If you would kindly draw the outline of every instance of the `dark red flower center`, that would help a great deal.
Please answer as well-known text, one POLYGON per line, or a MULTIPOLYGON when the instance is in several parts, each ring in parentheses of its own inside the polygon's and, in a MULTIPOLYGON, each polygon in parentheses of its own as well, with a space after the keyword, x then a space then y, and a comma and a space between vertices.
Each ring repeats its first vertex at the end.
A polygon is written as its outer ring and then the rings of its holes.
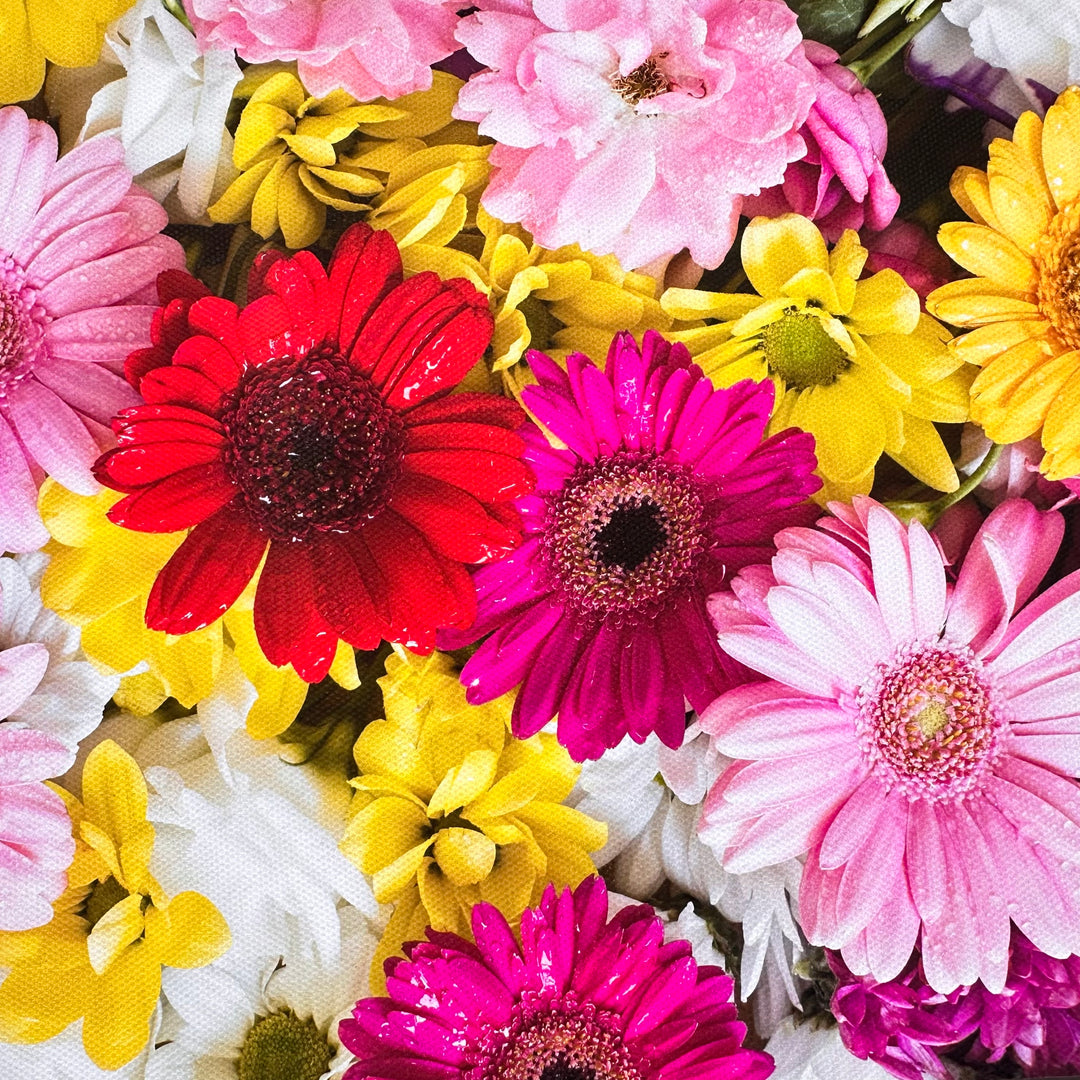
POLYGON ((632 623, 655 617, 669 601, 673 591, 693 583, 701 554, 707 549, 702 498, 688 468, 647 455, 621 453, 592 463, 582 462, 565 486, 549 500, 541 549, 555 590, 566 604, 582 616, 598 620, 611 619, 619 624, 632 623))
POLYGON ((343 357, 327 352, 296 358, 280 358, 245 371, 222 418, 228 439, 225 455, 226 474, 238 488, 247 511, 273 539, 302 541, 316 532, 350 532, 377 514, 387 503, 400 472, 404 448, 403 421, 384 401, 373 383, 343 357))

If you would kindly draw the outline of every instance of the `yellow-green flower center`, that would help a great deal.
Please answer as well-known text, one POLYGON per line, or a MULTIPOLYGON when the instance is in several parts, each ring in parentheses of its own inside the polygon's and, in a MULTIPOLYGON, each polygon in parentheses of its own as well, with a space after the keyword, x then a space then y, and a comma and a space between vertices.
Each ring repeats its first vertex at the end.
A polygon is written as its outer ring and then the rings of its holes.
POLYGON ((294 1014, 286 1011, 259 1019, 249 1031, 241 1051, 238 1068, 239 1080, 316 1080, 328 1070, 332 1055, 328 1043, 311 1019, 302 1020, 294 1014))
POLYGON ((1063 208, 1054 218, 1047 233, 1041 240, 1037 261, 1039 269, 1038 300, 1043 313, 1071 348, 1080 348, 1080 199, 1063 208))
POLYGON ((761 338, 765 359, 770 372, 781 378, 788 387, 800 390, 832 384, 850 365, 850 360, 844 350, 825 330, 820 319, 816 315, 790 310, 779 319, 766 326, 762 332, 761 338))
POLYGON ((129 895, 128 891, 112 876, 98 883, 93 886, 85 904, 84 915, 92 930, 103 916, 117 904, 129 895))

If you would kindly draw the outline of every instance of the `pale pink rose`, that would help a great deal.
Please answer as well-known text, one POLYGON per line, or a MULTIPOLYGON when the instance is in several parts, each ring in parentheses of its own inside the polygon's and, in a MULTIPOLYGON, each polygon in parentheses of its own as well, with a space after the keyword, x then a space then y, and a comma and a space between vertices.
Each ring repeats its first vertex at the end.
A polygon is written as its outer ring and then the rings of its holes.
POLYGON ((792 211, 814 220, 828 241, 835 242, 846 228, 880 230, 889 225, 899 205, 899 195, 889 180, 882 165, 887 143, 887 125, 876 98, 849 69, 837 63, 837 53, 819 43, 806 41, 804 50, 817 69, 816 98, 801 132, 808 148, 804 158, 789 165, 782 184, 747 202, 746 214, 773 216, 792 211))
POLYGON ((461 91, 454 115, 478 123, 480 132, 497 140, 489 158, 496 168, 483 199, 486 210, 504 221, 521 222, 545 248, 576 243, 598 254, 614 253, 626 267, 641 266, 686 247, 700 266, 717 267, 732 243, 744 196, 780 183, 790 162, 801 158, 806 148, 800 132, 814 98, 817 74, 805 55, 795 16, 780 0, 668 0, 487 0, 482 10, 461 21, 456 36, 489 71, 475 75, 461 91))
POLYGON ((132 184, 120 140, 104 136, 85 142, 57 161, 57 138, 50 125, 32 120, 19 107, 0 108, 0 551, 32 551, 49 539, 37 511, 37 486, 46 473, 77 494, 93 494, 100 490, 89 468, 113 438, 107 424, 115 412, 140 400, 120 373, 129 351, 150 345, 150 322, 156 309, 154 283, 161 270, 184 267, 183 250, 175 240, 159 235, 168 217, 158 202, 132 184))
POLYGON ((252 62, 297 61, 300 79, 311 94, 321 97, 340 87, 362 102, 381 96, 393 98, 432 86, 430 65, 445 58, 458 48, 453 36, 459 0, 187 0, 186 9, 202 49, 235 49, 242 59, 252 62))

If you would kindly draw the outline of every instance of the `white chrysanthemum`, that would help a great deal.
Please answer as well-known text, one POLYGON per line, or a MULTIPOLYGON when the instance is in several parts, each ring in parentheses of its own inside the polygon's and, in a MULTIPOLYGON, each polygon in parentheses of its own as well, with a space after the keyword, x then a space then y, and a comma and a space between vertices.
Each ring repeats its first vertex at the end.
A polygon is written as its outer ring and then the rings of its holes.
POLYGON ((713 750, 710 740, 693 724, 679 750, 669 750, 652 737, 639 747, 626 741, 597 761, 583 763, 581 776, 570 802, 609 826, 609 843, 595 858, 613 890, 642 901, 654 895, 666 879, 680 890, 717 908, 726 919, 741 924, 744 941, 740 967, 740 992, 743 1000, 752 1000, 757 1028, 767 1035, 799 1001, 792 969, 802 957, 802 939, 791 912, 800 888, 801 864, 796 860, 740 876, 724 870, 711 849, 698 836, 698 824, 704 795, 730 761, 713 750))
POLYGON ((975 55, 987 63, 1007 70, 1022 86, 1029 78, 1058 94, 1069 85, 1080 82, 1080 7, 1072 3, 1056 3, 1045 0, 948 0, 941 12, 950 22, 967 29, 975 55))
POLYGON ((356 1001, 369 995, 367 977, 380 929, 357 909, 343 906, 339 909, 341 950, 335 961, 323 961, 308 948, 260 958, 235 950, 210 966, 191 970, 169 969, 163 974, 163 990, 167 1005, 159 1041, 169 1041, 156 1052, 145 1080, 234 1080, 238 1078, 289 1077, 293 1080, 338 1080, 353 1058, 338 1040, 338 1022, 348 1015, 356 1001))
POLYGON ((79 648, 80 631, 42 607, 39 589, 47 556, 38 552, 0 559, 0 671, 18 666, 18 696, 23 699, 9 714, 0 709, 4 721, 46 732, 68 747, 73 757, 81 741, 101 723, 104 707, 119 686, 118 676, 100 674, 84 657, 79 648))
POLYGON ((126 163, 140 184, 165 206, 171 219, 209 224, 206 211, 238 174, 232 163, 233 140, 224 123, 241 71, 232 50, 211 49, 201 53, 191 32, 157 0, 141 0, 108 28, 103 56, 122 66, 125 75, 106 84, 92 98, 80 140, 105 132, 118 136, 125 147, 126 163))
MULTIPOLYGON (((114 1071, 99 1069, 87 1055, 82 1040, 82 1021, 80 1020, 49 1040, 36 1044, 17 1044, 0 1042, 0 1075, 7 1080, 147 1080, 148 1061, 153 1055, 153 1037, 134 1060, 114 1071)), ((152 1023, 156 1031, 159 1017, 156 1013, 152 1023)))
POLYGON ((775 1070, 770 1080, 889 1080, 891 1074, 877 1063, 856 1058, 843 1045, 838 1029, 816 1029, 809 1023, 796 1026, 789 1017, 775 1031, 765 1048, 775 1059, 775 1070))

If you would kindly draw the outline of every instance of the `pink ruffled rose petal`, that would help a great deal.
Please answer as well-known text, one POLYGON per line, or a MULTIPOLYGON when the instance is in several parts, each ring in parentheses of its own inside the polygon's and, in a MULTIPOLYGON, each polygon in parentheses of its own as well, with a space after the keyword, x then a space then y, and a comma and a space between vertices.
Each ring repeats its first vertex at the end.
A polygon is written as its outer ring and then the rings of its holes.
POLYGON ((297 60, 299 76, 310 93, 321 97, 340 87, 361 101, 383 96, 391 99, 432 86, 430 65, 444 59, 459 48, 453 37, 461 5, 455 0, 192 0, 185 6, 202 49, 235 49, 243 59, 252 62, 297 60))
POLYGON ((160 235, 168 217, 154 199, 133 185, 118 140, 102 137, 82 144, 58 161, 56 137, 49 125, 29 119, 18 107, 0 108, 0 550, 23 552, 39 548, 48 538, 36 510, 37 487, 44 475, 52 475, 71 490, 89 494, 100 490, 89 469, 108 439, 107 424, 113 413, 139 400, 109 366, 121 363, 132 350, 148 345, 153 307, 141 299, 161 271, 184 266, 183 250, 176 241, 160 235))
POLYGON ((780 0, 680 0, 660 5, 627 0, 584 3, 567 0, 491 0, 457 26, 457 39, 489 70, 474 76, 461 91, 454 113, 497 141, 489 159, 496 168, 483 199, 486 209, 501 220, 521 222, 546 248, 574 244, 601 254, 614 253, 625 266, 640 266, 686 247, 700 266, 717 267, 732 243, 743 197, 780 184, 790 163, 803 157, 807 145, 799 131, 807 121, 819 77, 805 53, 795 16, 780 0))

